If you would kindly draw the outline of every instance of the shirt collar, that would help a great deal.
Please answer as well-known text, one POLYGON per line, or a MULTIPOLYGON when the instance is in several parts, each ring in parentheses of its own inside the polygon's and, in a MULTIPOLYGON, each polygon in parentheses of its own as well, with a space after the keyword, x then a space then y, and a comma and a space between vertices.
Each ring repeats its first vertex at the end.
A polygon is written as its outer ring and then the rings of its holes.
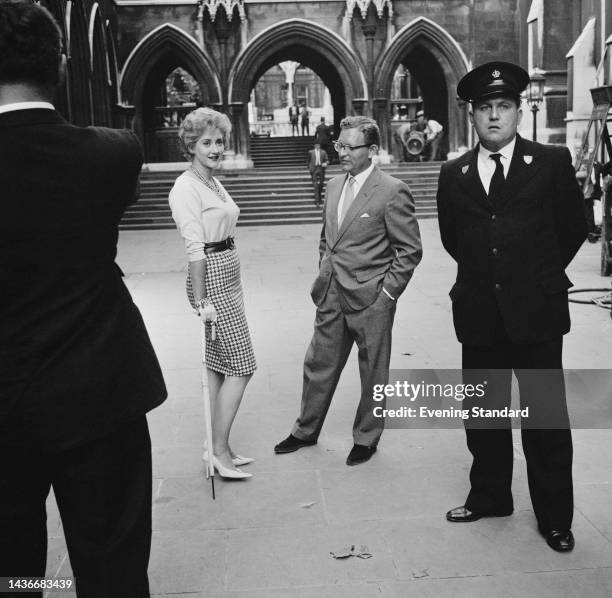
POLYGON ((370 166, 359 174, 353 176, 353 179, 354 177, 356 183, 361 187, 365 181, 374 169, 374 164, 370 164, 370 166))
POLYGON ((516 143, 516 135, 508 144, 496 152, 492 152, 488 150, 480 143, 479 150, 479 154, 483 160, 488 160, 489 156, 494 153, 498 153, 502 155, 502 157, 510 161, 511 161, 516 143))
POLYGON ((0 114, 3 113, 21 110, 32 109, 42 109, 55 110, 55 109, 52 103, 41 101, 27 101, 25 102, 18 102, 2 105, 0 105, 0 114))

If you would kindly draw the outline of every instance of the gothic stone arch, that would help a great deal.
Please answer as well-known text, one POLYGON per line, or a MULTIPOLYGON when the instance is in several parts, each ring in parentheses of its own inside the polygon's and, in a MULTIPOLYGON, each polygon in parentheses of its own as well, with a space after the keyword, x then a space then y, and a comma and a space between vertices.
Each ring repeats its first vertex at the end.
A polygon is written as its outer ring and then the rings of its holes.
POLYGON ((353 106, 361 106, 367 98, 367 89, 363 73, 359 66, 359 62, 353 51, 344 40, 332 31, 314 23, 301 19, 290 19, 273 25, 253 38, 237 57, 230 71, 228 96, 234 129, 236 151, 245 155, 248 151, 248 118, 246 108, 252 88, 261 75, 273 65, 284 60, 294 60, 314 69, 331 91, 335 117, 353 113, 353 106))
POLYGON ((128 57, 123 67, 120 79, 121 96, 124 103, 132 104, 134 108, 133 128, 146 148, 145 121, 145 110, 150 98, 148 87, 153 77, 159 78, 158 70, 163 67, 171 70, 179 65, 190 72, 198 82, 202 93, 202 100, 205 105, 218 106, 222 105, 222 96, 218 73, 211 58, 204 52, 193 38, 173 24, 167 23, 156 28, 140 41, 128 57))
POLYGON ((376 96, 377 115, 380 120, 386 117, 386 122, 380 122, 388 146, 390 137, 390 106, 389 102, 394 73, 398 67, 411 53, 420 52, 424 55, 429 55, 439 65, 441 74, 444 78, 446 90, 445 110, 448 120, 446 124, 449 148, 452 152, 460 145, 467 145, 467 118, 464 109, 459 107, 456 100, 456 86, 461 77, 469 71, 469 64, 467 58, 454 38, 444 29, 432 21, 424 17, 419 17, 398 31, 376 65, 375 72, 377 73, 374 87, 376 96))

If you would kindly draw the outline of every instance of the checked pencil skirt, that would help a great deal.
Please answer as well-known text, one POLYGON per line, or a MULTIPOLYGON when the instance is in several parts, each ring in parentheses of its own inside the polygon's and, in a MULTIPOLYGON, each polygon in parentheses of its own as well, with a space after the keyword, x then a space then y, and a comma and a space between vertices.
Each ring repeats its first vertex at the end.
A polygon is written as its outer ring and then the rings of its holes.
MULTIPOLYGON (((206 295, 212 302, 217 312, 216 339, 212 341, 211 322, 206 322, 206 365, 209 369, 228 376, 243 376, 252 374, 257 368, 245 313, 240 274, 240 264, 236 248, 206 254, 206 275, 205 279, 206 295)), ((195 303, 191 279, 188 273, 186 284, 187 295, 190 305, 195 308, 195 303)))

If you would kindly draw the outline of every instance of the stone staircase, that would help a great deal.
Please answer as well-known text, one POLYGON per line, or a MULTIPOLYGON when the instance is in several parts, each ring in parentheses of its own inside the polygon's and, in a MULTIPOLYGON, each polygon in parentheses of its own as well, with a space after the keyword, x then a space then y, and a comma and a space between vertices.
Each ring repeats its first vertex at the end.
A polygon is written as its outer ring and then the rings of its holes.
MULTIPOLYGON (((321 223, 321 210, 315 207, 311 179, 306 167, 278 166, 274 168, 259 168, 236 171, 221 171, 218 178, 241 209, 238 226, 249 226, 321 223)), ((138 201, 127 209, 120 225, 121 230, 139 230, 170 229, 175 227, 168 204, 168 193, 181 170, 163 171, 154 171, 143 169, 140 179, 140 196, 138 201)), ((418 218, 432 218, 437 215, 435 197, 440 163, 404 163, 381 167, 384 171, 404 181, 410 186, 415 200, 418 218)), ((327 169, 327 180, 343 171, 336 164, 327 169)))
POLYGON ((312 149, 314 142, 314 137, 310 136, 278 137, 267 137, 259 136, 257 137, 251 137, 249 141, 250 157, 253 161, 256 168, 268 167, 275 168, 281 166, 296 166, 303 167, 307 164, 308 150, 312 149))

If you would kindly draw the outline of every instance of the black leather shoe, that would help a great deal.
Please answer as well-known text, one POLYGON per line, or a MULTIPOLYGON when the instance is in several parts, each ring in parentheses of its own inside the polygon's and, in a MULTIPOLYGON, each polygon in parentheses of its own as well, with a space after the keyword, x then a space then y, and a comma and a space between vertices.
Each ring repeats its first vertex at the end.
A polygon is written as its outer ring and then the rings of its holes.
POLYGON ((447 520, 451 522, 473 522, 485 517, 504 517, 512 514, 512 510, 499 512, 493 511, 471 511, 464 506, 460 506, 448 511, 446 515, 447 520))
POLYGON ((548 532, 544 532, 540 529, 540 533, 544 536, 548 545, 554 550, 560 552, 568 552, 572 551, 575 545, 574 537, 571 530, 559 531, 561 530, 552 530, 548 532))
POLYGON ((303 447, 315 445, 317 442, 316 440, 312 441, 305 441, 298 438, 291 434, 290 434, 286 439, 278 443, 274 448, 274 452, 277 454, 284 454, 293 452, 303 447))
POLYGON ((348 466, 352 466, 367 462, 376 451, 377 446, 369 447, 362 445, 354 444, 347 458, 346 463, 348 466))

